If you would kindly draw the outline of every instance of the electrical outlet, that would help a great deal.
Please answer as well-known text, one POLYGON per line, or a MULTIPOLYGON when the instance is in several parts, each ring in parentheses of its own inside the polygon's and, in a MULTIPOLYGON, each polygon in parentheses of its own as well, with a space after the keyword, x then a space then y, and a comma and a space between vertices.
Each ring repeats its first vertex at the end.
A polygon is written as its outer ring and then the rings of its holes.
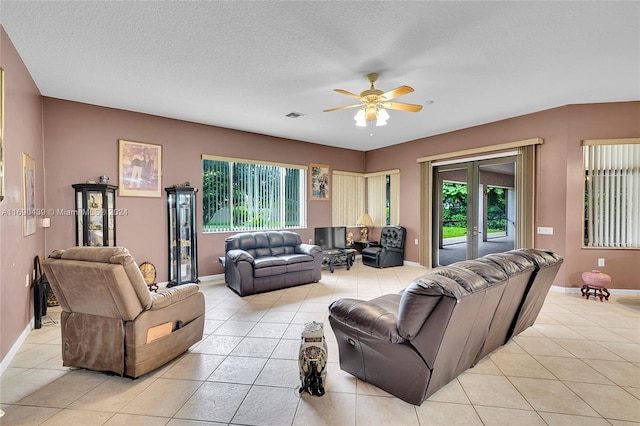
POLYGON ((414 239, 414 243, 415 245, 419 245, 419 241, 416 237, 416 239, 414 239))
POLYGON ((30 285, 30 279, 29 274, 26 274, 25 277, 25 287, 27 287, 27 289, 30 285))
POLYGON ((605 265, 605 259, 603 258, 598 258, 598 267, 604 267, 605 265))

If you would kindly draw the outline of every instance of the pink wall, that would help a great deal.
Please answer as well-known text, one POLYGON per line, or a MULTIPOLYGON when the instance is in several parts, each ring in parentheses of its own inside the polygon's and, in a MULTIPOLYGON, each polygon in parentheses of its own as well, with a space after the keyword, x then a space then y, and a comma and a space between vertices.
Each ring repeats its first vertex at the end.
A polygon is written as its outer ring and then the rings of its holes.
POLYGON ((640 289, 640 283, 637 278, 640 274, 640 250, 595 250, 582 248, 582 211, 583 177, 581 140, 592 138, 611 138, 638 137, 640 133, 640 102, 566 106, 445 134, 439 135, 373 151, 367 152, 366 161, 367 172, 399 168, 401 172, 400 221, 407 229, 407 259, 417 261, 419 256, 418 246, 413 244, 414 239, 419 238, 420 190, 418 158, 431 155, 538 137, 545 139, 543 144, 537 148, 537 168, 535 226, 554 227, 554 235, 535 235, 535 246, 553 250, 565 257, 565 262, 555 282, 557 286, 578 287, 582 285, 580 275, 583 271, 596 268, 598 256, 606 258, 606 267, 600 269, 613 277, 612 289, 640 289))
MULTIPOLYGON (((163 145, 163 188, 187 181, 201 190, 201 155, 206 154, 305 165, 314 162, 328 164, 334 169, 363 173, 365 153, 336 148, 163 118, 149 115, 48 98, 43 99, 47 191, 46 204, 48 209, 74 209, 74 191, 71 184, 94 180, 104 173, 111 178, 110 183, 118 185, 118 139, 163 145)), ((128 211, 127 215, 116 217, 117 244, 128 248, 138 263, 149 261, 156 266, 159 281, 168 281, 166 196, 163 189, 162 198, 116 197, 116 207, 128 211)), ((217 261, 218 257, 224 255, 224 240, 230 233, 202 234, 202 214, 197 215, 198 222, 199 276, 224 273, 217 261)), ((75 224, 73 216, 53 215, 51 219, 51 227, 46 230, 46 251, 75 246, 75 224)), ((299 230, 304 242, 313 237, 314 226, 331 226, 331 203, 326 201, 308 201, 308 229, 299 230)), ((198 208, 203 205, 200 191, 197 197, 198 208)))
POLYGON ((35 234, 23 237, 23 217, 19 214, 23 211, 22 166, 22 152, 26 153, 35 159, 36 167, 36 209, 44 208, 44 177, 43 170, 44 160, 42 144, 42 99, 39 91, 5 31, 0 26, 0 66, 5 70, 5 126, 4 130, 5 198, 0 204, 0 353, 2 360, 33 318, 32 289, 26 286, 25 278, 32 273, 34 256, 44 254, 44 232, 38 220, 35 234))

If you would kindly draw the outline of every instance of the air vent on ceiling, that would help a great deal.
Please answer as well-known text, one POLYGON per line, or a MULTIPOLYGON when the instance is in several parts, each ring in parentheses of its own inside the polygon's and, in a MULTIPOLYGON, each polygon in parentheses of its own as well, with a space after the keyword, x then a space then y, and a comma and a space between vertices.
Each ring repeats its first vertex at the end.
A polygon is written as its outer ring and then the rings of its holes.
POLYGON ((295 118, 293 119, 301 117, 306 115, 305 114, 297 112, 290 112, 290 113, 286 115, 286 117, 293 118, 295 118))

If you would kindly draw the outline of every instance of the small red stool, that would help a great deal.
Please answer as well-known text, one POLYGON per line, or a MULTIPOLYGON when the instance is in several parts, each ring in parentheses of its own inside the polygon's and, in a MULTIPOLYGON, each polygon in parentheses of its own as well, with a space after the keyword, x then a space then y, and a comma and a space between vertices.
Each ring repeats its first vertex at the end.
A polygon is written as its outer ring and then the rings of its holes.
POLYGON ((608 300, 610 294, 607 287, 611 282, 611 277, 608 275, 603 273, 598 270, 593 270, 590 272, 586 272, 582 273, 582 278, 585 283, 581 289, 582 296, 588 299, 590 295, 592 295, 599 298, 602 303, 603 299, 608 300))

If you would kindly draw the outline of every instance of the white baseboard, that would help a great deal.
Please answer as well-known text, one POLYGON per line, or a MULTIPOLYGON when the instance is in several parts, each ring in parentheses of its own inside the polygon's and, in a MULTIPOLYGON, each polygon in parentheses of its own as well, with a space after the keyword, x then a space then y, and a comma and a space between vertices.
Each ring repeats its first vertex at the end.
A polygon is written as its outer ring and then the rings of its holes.
POLYGON ((31 331, 34 327, 34 318, 32 318, 18 338, 14 343, 9 351, 0 363, 0 376, 3 375, 6 370, 31 331))

